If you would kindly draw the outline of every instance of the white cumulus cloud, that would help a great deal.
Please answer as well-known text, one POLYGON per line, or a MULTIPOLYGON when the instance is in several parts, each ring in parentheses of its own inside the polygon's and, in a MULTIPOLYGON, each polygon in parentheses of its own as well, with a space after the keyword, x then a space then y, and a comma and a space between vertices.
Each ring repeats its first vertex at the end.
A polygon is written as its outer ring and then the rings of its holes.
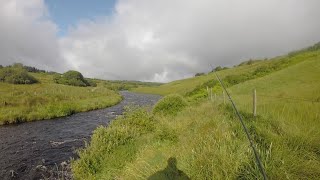
POLYGON ((132 79, 162 81, 168 81, 192 75, 197 72, 208 71, 211 64, 215 66, 222 65, 231 65, 250 58, 260 58, 276 56, 314 43, 320 40, 320 23, 318 19, 320 13, 317 9, 320 5, 319 1, 313 0, 304 1, 296 0, 287 0, 283 1, 273 0, 202 0, 198 1, 190 0, 163 0, 159 1, 141 0, 119 0, 115 8, 115 12, 112 16, 89 21, 82 22, 72 29, 66 37, 61 40, 64 58, 77 69, 91 76, 115 79, 132 79))
POLYGON ((8 65, 16 62, 20 62, 48 70, 62 70, 64 66, 64 61, 61 56, 60 49, 56 35, 57 29, 56 25, 49 19, 49 15, 46 6, 42 0, 1 0, 0 3, 0 64, 4 65, 8 65))
POLYGON ((307 46, 320 41, 320 10, 320 1, 316 0, 209 0, 160 0, 118 0, 112 15, 97 18, 93 20, 80 19, 76 26, 71 27, 64 37, 56 37, 57 25, 50 20, 50 15, 43 0, 0 0, 0 64, 8 64, 13 61, 20 60, 25 63, 39 67, 47 67, 61 72, 70 69, 80 70, 85 76, 109 79, 119 79, 157 81, 165 82, 191 76, 198 72, 204 72, 210 70, 210 64, 214 66, 224 66, 233 65, 250 58, 261 58, 277 56, 307 46))

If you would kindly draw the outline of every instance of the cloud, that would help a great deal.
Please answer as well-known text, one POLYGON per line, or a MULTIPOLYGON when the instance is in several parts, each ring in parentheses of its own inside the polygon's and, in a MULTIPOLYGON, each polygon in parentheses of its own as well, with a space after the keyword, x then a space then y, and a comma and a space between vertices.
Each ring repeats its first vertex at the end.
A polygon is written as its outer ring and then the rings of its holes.
POLYGON ((48 12, 44 3, 42 0, 1 0, 0 5, 0 64, 5 65, 11 64, 15 62, 21 62, 25 64, 30 65, 49 70, 62 70, 64 61, 61 56, 60 49, 56 35, 57 29, 56 25, 50 21, 48 12))
POLYGON ((110 17, 100 18, 93 21, 85 21, 80 23, 70 31, 68 35, 61 42, 63 49, 63 56, 72 66, 90 76, 102 77, 114 79, 130 79, 168 81, 190 76, 197 72, 208 71, 211 64, 218 66, 232 65, 250 58, 262 58, 275 56, 310 45, 320 40, 320 23, 318 19, 320 12, 316 7, 320 7, 320 2, 315 0, 304 1, 296 0, 287 0, 283 1, 273 0, 203 0, 199 1, 189 0, 164 0, 160 1, 140 0, 119 0, 115 8, 115 13, 110 17))
POLYGON ((80 70, 85 76, 112 79, 143 80, 165 82, 191 76, 196 73, 210 71, 210 64, 214 66, 224 66, 233 65, 250 58, 261 58, 277 56, 310 45, 320 40, 320 12, 318 8, 320 4, 318 0, 303 1, 299 0, 203 0, 198 1, 190 0, 163 0, 159 1, 141 0, 118 0, 112 15, 91 20, 79 20, 76 26, 70 27, 68 33, 63 37, 56 37, 57 27, 51 20, 43 0, 1 0, 0 5, 0 64, 7 64, 20 58, 25 63, 41 67, 46 67, 59 71, 70 69, 80 70))

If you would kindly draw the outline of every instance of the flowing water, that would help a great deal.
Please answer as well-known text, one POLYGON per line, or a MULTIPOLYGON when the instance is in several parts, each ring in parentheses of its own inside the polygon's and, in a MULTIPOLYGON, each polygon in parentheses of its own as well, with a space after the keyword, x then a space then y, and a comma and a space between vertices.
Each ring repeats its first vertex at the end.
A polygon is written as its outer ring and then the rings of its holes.
MULTIPOLYGON (((69 162, 70 158, 77 158, 76 150, 80 148, 84 147, 85 141, 89 141, 93 131, 99 125, 107 126, 116 116, 122 114, 125 106, 132 104, 142 106, 155 104, 160 98, 160 96, 133 93, 125 91, 121 93, 124 98, 122 102, 117 105, 108 108, 75 114, 71 116, 53 119, 25 123, 14 125, 9 125, 0 127, 0 179, 41 179, 50 175, 44 173, 46 169, 57 167, 62 163, 69 162)), ((53 179, 58 178, 51 174, 49 178, 53 179)))

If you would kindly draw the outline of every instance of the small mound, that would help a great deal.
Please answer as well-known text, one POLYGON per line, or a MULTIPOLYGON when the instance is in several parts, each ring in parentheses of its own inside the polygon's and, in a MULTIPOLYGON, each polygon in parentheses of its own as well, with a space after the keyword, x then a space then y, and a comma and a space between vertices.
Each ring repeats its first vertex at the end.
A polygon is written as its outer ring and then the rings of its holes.
POLYGON ((67 72, 61 75, 55 75, 54 80, 56 83, 61 84, 74 86, 78 86, 82 87, 91 86, 91 84, 85 79, 81 73, 77 71, 74 71, 70 70, 72 71, 67 71, 67 72))
POLYGON ((173 116, 175 115, 182 110, 187 106, 187 103, 183 97, 179 95, 173 94, 174 95, 170 95, 166 96, 157 103, 154 108, 153 111, 154 114, 173 115, 173 116))
POLYGON ((33 77, 34 76, 29 75, 27 71, 25 69, 13 67, 6 67, 0 69, 0 81, 9 83, 14 84, 31 84, 39 82, 33 77))

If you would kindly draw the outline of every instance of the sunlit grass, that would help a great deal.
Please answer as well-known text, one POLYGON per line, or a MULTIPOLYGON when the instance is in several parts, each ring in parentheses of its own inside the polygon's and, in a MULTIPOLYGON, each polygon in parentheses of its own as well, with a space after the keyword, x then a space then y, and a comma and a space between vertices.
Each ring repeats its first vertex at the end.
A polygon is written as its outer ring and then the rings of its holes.
MULTIPOLYGON (((185 79, 172 82, 155 87, 141 87, 133 89, 132 91, 136 92, 156 94, 164 95, 173 94, 179 94, 184 95, 189 92, 190 92, 199 86, 209 81, 216 80, 214 73, 208 73, 207 75, 199 76, 185 79)), ((319 59, 320 55, 320 51, 316 51, 314 52, 308 52, 299 54, 294 56, 295 57, 284 56, 273 58, 274 59, 260 61, 250 65, 237 66, 229 69, 223 70, 218 72, 220 77, 223 78, 229 75, 241 75, 245 73, 249 73, 254 71, 258 68, 264 66, 271 65, 275 63, 280 62, 290 61, 289 65, 293 65, 309 59, 319 59)))
POLYGON ((213 177, 221 178, 226 177, 233 178, 237 177, 243 164, 249 163, 250 157, 250 150, 243 135, 236 135, 233 130, 239 128, 238 124, 234 123, 215 106, 210 103, 205 103, 198 107, 190 107, 180 113, 175 117, 153 116, 146 112, 140 111, 132 113, 122 119, 115 120, 111 126, 106 128, 102 127, 96 130, 89 146, 80 153, 80 159, 73 163, 73 169, 76 179, 146 179, 153 174, 165 167, 169 158, 173 157, 177 158, 178 168, 184 172, 193 179, 207 179, 213 177))
POLYGON ((248 113, 252 113, 252 90, 257 89, 257 103, 258 101, 257 114, 267 120, 263 122, 257 121, 253 123, 259 133, 257 134, 273 145, 272 158, 266 165, 269 169, 269 174, 273 174, 276 179, 290 178, 288 179, 299 179, 307 177, 313 179, 320 177, 320 159, 319 155, 320 151, 320 124, 319 120, 320 110, 319 94, 320 90, 320 62, 318 58, 314 60, 306 61, 293 66, 265 77, 250 81, 231 87, 230 90, 236 103, 241 110, 248 113))
MULTIPOLYGON (((134 91, 163 94, 179 93, 189 100, 189 106, 179 112, 174 116, 165 116, 138 111, 129 116, 116 121, 111 127, 103 127, 94 133, 93 139, 89 146, 80 153, 80 160, 73 162, 73 168, 76 179, 146 179, 166 168, 168 159, 174 156, 177 160, 177 168, 185 173, 192 179, 261 179, 262 177, 255 160, 252 150, 241 126, 228 100, 224 103, 221 89, 215 89, 216 96, 211 100, 207 97, 194 100, 186 97, 186 93, 192 91, 203 83, 216 79, 212 73, 208 75, 174 82, 156 87, 139 88, 134 91), (95 137, 109 137, 112 147, 95 137), (122 137, 113 129, 118 129, 125 132, 122 137), (114 147, 108 151, 103 148, 114 147), (136 129, 128 134, 129 130, 136 129)), ((262 61, 255 64, 242 66, 217 72, 222 79, 228 75, 239 75, 252 72, 260 66, 284 60, 289 58, 291 64, 287 67, 258 78, 245 81, 228 88, 242 116, 257 149, 269 179, 320 179, 320 173, 320 76, 320 60, 319 51, 276 58, 271 61, 262 61), (257 117, 252 117, 252 90, 257 89, 257 117)), ((207 93, 203 87, 202 91, 196 91, 196 93, 207 93)))
POLYGON ((111 106, 117 103, 121 100, 121 96, 117 93, 101 86, 95 87, 78 87, 56 84, 52 82, 52 75, 32 73, 36 78, 40 80, 40 83, 29 85, 15 85, 4 83, 0 83, 0 124, 4 124, 29 121, 45 119, 49 119, 57 117, 66 116, 77 112, 81 112, 111 106))

